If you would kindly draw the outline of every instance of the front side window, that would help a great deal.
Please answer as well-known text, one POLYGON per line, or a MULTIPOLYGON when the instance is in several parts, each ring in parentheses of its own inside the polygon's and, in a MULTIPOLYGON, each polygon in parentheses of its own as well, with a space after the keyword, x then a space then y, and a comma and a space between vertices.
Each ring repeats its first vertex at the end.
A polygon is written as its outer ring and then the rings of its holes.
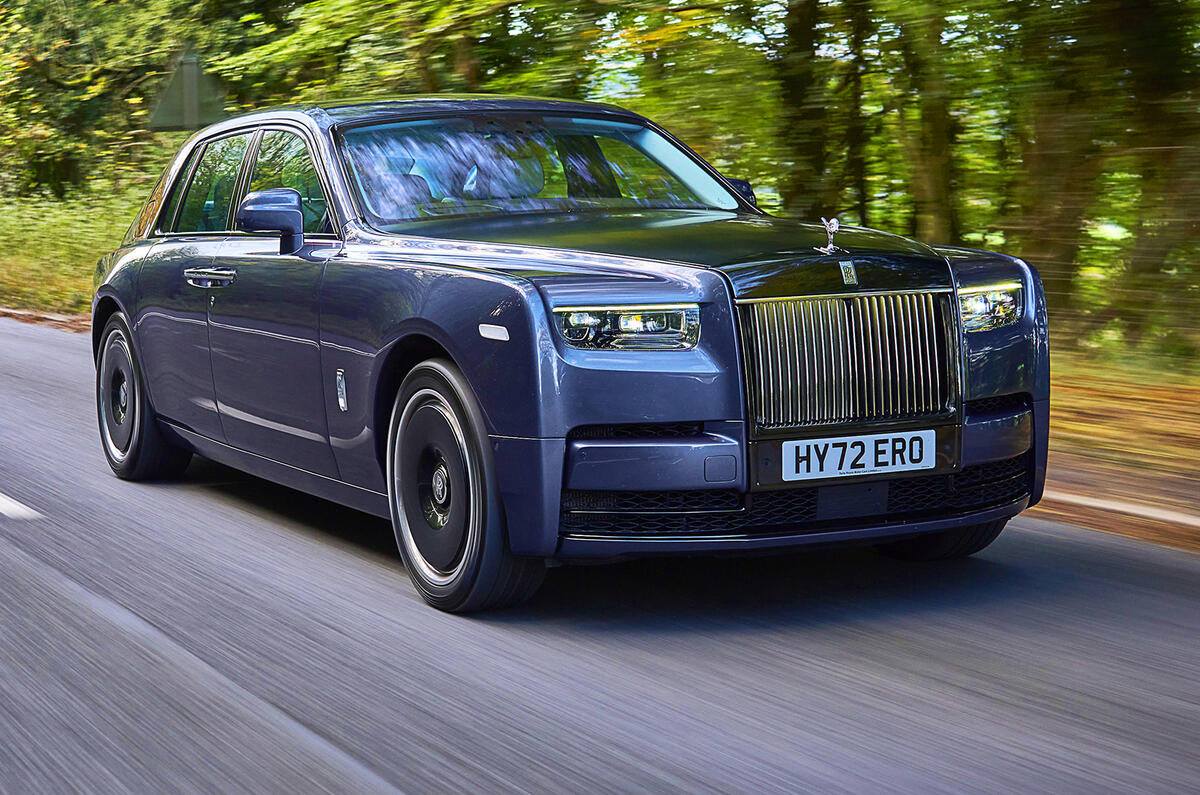
POLYGON ((333 231, 329 218, 327 201, 305 142, 299 135, 285 131, 267 131, 261 140, 250 180, 249 191, 256 191, 289 187, 300 193, 305 233, 320 233, 333 231))
POLYGON ((706 209, 733 210, 739 206, 736 197, 691 156, 662 135, 641 124, 556 115, 499 114, 381 124, 352 128, 341 136, 342 155, 368 221, 381 230, 423 218, 535 212, 575 212, 593 209, 706 209))
POLYGON ((190 233, 199 232, 227 231, 231 204, 236 186, 239 169, 249 141, 249 133, 216 140, 205 145, 183 198, 178 217, 173 231, 190 233))

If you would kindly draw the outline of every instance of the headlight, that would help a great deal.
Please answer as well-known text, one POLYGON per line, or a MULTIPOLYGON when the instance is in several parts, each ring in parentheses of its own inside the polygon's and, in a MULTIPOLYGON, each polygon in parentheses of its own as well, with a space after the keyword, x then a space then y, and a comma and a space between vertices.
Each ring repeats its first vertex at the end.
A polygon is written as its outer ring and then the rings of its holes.
POLYGON ((667 305, 609 307, 597 306, 556 308, 554 312, 559 329, 566 343, 572 347, 590 349, 679 350, 696 347, 700 332, 699 307, 694 304, 673 304, 667 305))
POLYGON ((1016 322, 1020 319, 1022 310, 1022 284, 1015 282, 975 287, 968 287, 959 289, 959 297, 964 330, 968 332, 993 330, 1016 322))

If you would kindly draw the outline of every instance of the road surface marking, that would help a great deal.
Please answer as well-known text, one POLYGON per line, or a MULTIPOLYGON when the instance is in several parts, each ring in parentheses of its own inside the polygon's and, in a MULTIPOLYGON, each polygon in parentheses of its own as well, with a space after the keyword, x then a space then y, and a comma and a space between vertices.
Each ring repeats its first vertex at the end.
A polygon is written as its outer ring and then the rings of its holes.
POLYGON ((1200 527, 1200 517, 1179 512, 1161 509, 1145 505, 1095 498, 1055 491, 1046 491, 1043 496, 1048 500, 1095 508, 1194 527, 1200 527))
POLYGON ((29 520, 41 518, 41 514, 25 505, 1 493, 0 494, 0 514, 11 519, 24 519, 29 520))

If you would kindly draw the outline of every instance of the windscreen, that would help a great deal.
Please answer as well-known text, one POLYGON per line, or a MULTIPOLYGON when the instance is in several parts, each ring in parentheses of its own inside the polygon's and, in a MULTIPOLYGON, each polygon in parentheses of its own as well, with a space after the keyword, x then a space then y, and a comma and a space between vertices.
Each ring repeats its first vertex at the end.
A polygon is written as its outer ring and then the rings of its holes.
POLYGON ((562 116, 487 115, 380 124, 349 129, 341 136, 343 158, 368 220, 379 229, 423 218, 503 214, 518 212, 574 212, 595 209, 736 209, 737 198, 685 151, 643 124, 562 116))

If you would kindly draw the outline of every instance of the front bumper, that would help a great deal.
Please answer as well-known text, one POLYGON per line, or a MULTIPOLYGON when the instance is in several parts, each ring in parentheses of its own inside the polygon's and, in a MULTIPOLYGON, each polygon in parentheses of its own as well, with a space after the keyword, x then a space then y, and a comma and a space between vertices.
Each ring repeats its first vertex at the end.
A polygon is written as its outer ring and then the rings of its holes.
POLYGON ((564 439, 492 439, 512 550, 518 554, 563 558, 615 558, 629 555, 745 551, 808 544, 838 543, 930 532, 1011 517, 1039 500, 1044 479, 1048 404, 1015 395, 1011 399, 967 408, 961 428, 961 459, 950 469, 917 475, 867 476, 765 491, 751 486, 747 474, 750 449, 742 422, 666 425, 618 437, 602 429, 564 439))
POLYGON ((692 537, 605 537, 565 534, 561 537, 556 557, 566 560, 589 560, 676 554, 734 554, 792 547, 863 543, 945 530, 1010 518, 1028 508, 1029 498, 1024 497, 1006 504, 980 511, 934 519, 889 522, 881 518, 862 526, 783 531, 757 535, 708 535, 692 537))

